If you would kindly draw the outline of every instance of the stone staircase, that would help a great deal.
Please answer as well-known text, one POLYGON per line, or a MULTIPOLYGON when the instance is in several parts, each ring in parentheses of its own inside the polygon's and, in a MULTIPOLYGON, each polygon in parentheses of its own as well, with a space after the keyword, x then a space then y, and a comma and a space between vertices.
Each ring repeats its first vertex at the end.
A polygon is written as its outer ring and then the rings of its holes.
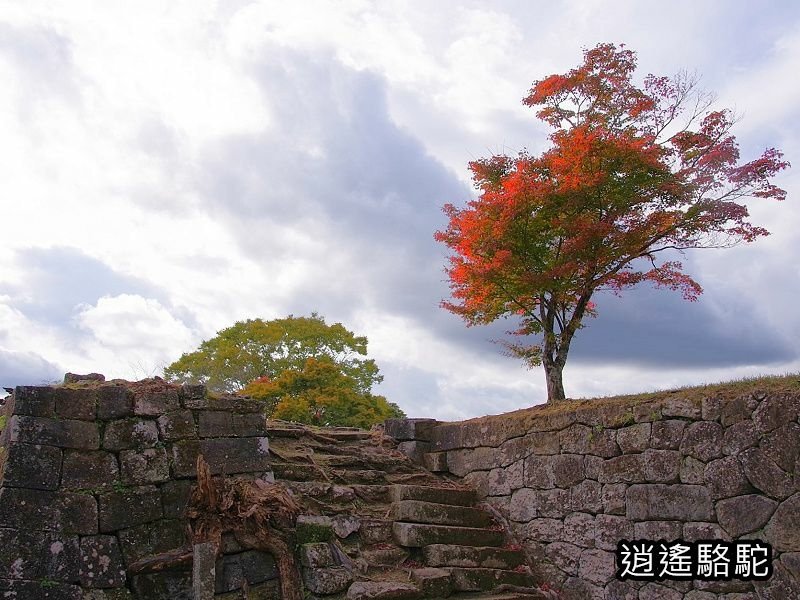
POLYGON ((273 422, 269 432, 274 478, 294 492, 304 510, 297 523, 298 550, 304 583, 312 598, 359 600, 415 600, 435 598, 515 600, 549 597, 536 588, 520 550, 506 544, 505 533, 488 512, 478 506, 475 490, 425 470, 396 449, 397 444, 379 433, 344 428, 316 429, 273 422))

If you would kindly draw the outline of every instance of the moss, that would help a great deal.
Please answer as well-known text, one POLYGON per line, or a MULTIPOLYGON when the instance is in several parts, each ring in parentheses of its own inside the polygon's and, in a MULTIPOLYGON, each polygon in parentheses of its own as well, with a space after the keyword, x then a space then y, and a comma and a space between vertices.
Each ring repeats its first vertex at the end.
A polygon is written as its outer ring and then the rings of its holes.
POLYGON ((0 415, 0 431, 1 431, 5 428, 7 421, 7 416, 5 415, 0 415))
POLYGON ((298 523, 296 530, 296 541, 298 546, 303 544, 310 543, 328 542, 332 540, 334 535, 333 529, 330 525, 314 523, 298 523))

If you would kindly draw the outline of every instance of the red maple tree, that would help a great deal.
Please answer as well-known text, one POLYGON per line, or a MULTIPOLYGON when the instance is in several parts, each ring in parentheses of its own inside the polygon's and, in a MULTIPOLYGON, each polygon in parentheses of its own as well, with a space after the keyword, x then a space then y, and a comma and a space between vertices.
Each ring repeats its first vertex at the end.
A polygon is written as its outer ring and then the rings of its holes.
POLYGON ((573 337, 587 315, 594 316, 593 293, 602 290, 619 291, 645 281, 681 292, 686 300, 695 300, 702 290, 673 256, 691 248, 725 248, 769 234, 747 221, 749 211, 737 201, 745 197, 785 199, 785 191, 771 183, 770 178, 788 166, 779 150, 769 148, 758 158, 740 165, 738 146, 731 132, 734 119, 730 110, 712 110, 713 96, 698 90, 696 78, 683 73, 670 77, 647 76, 640 88, 633 81, 637 55, 623 46, 604 43, 584 52, 584 63, 562 75, 552 75, 535 83, 523 104, 539 108, 537 116, 554 128, 551 148, 537 157, 524 152, 515 157, 497 155, 469 163, 480 196, 463 207, 444 206, 450 224, 434 236, 453 251, 448 269, 453 299, 441 304, 474 326, 512 315, 519 316, 518 343, 503 342, 508 350, 531 365, 544 365, 549 402, 565 398, 562 375, 573 337), (541 336, 537 344, 529 342, 532 335, 541 336))

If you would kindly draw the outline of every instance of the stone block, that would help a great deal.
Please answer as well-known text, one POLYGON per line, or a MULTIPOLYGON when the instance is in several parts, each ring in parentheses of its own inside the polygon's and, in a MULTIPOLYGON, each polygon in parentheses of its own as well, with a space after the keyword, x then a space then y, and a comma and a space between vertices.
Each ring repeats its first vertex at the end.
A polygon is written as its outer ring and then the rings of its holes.
POLYGON ((616 441, 622 453, 626 454, 638 452, 642 452, 649 447, 651 432, 651 423, 640 423, 618 429, 616 433, 616 441))
POLYGON ((553 457, 549 456, 544 456, 532 455, 524 460, 524 482, 526 486, 543 489, 547 489, 555 487, 555 477, 553 467, 553 457))
POLYGON ((706 465, 704 472, 704 480, 714 500, 746 494, 753 490, 743 471, 738 459, 734 456, 729 456, 724 458, 713 460, 706 465))
POLYGON ((57 495, 53 492, 20 488, 0 487, 0 526, 5 527, 35 530, 49 530, 57 528, 60 515, 56 502, 57 495))
POLYGON ((675 450, 679 448, 683 437, 683 433, 687 424, 685 420, 668 419, 652 422, 650 441, 650 447, 656 449, 675 450))
POLYGON ((101 420, 110 420, 133 416, 133 393, 123 386, 106 386, 96 389, 97 405, 97 418, 101 420))
POLYGON ((663 401, 661 405, 661 414, 663 418, 676 417, 692 419, 700 419, 702 416, 702 403, 701 399, 680 397, 671 397, 663 401))
POLYGON ((446 567, 450 566, 499 569, 505 570, 514 569, 522 563, 524 557, 519 551, 493 547, 473 547, 457 545, 432 544, 422 548, 422 554, 426 565, 437 567, 446 567))
POLYGON ((47 386, 17 386, 14 391, 13 398, 14 403, 13 408, 13 414, 18 415, 24 415, 36 417, 53 417, 55 413, 55 399, 54 388, 47 386))
POLYGON ((530 587, 534 585, 533 579, 528 573, 493 569, 467 568, 454 567, 450 569, 453 590, 461 592, 474 592, 491 590, 499 586, 504 585, 519 587, 530 587))
POLYGON ((626 490, 626 516, 632 520, 664 520, 707 521, 714 518, 714 510, 709 491, 702 486, 679 484, 670 485, 658 484, 633 484, 626 490))
POLYGON ((331 547, 330 543, 319 542, 317 543, 310 543, 302 544, 299 548, 299 555, 301 564, 305 567, 315 568, 324 567, 336 566, 338 563, 331 547))
POLYGON ((55 416, 59 418, 92 421, 96 420, 97 412, 97 398, 94 389, 84 389, 54 388, 55 408, 55 416))
POLYGON ((79 575, 81 585, 86 588, 107 588, 124 587, 126 580, 126 571, 123 563, 116 536, 107 535, 84 536, 80 541, 80 566, 79 575))
POLYGON ((681 456, 678 451, 668 450, 651 450, 646 451, 641 455, 644 466, 644 473, 646 481, 651 482, 667 483, 679 481, 681 462, 681 456))
POLYGON ((385 421, 385 434, 399 441, 412 440, 431 441, 433 429, 439 422, 434 419, 418 419, 392 418, 385 421))
POLYGON ((774 550, 778 552, 795 552, 800 550, 800 493, 796 493, 779 505, 764 529, 764 537, 772 545, 774 550))
POLYGON ((421 592, 417 587, 409 583, 387 581, 383 582, 379 581, 375 582, 371 581, 357 581, 350 586, 347 592, 346 599, 349 600, 418 600, 421 596, 421 592))
POLYGON ((429 544, 455 544, 471 546, 498 546, 502 544, 503 536, 501 531, 463 527, 394 522, 393 527, 393 536, 398 545, 408 547, 422 547, 429 544))
POLYGON ((362 521, 360 532, 360 537, 363 544, 382 544, 391 541, 392 537, 392 522, 386 520, 376 519, 367 519, 362 521))
POLYGON ((163 482, 169 480, 169 464, 165 448, 146 448, 141 450, 124 450, 120 452, 121 472, 122 482, 126 485, 140 485, 163 482))
POLYGON ((18 443, 11 443, 6 449, 5 463, 0 459, 0 478, 4 486, 21 487, 44 490, 54 490, 58 488, 61 473, 62 449, 52 446, 18 443))
POLYGON ((683 439, 680 448, 682 454, 691 456, 701 461, 706 462, 722 456, 722 446, 724 435, 724 430, 720 424, 712 421, 704 421, 690 424, 685 430, 683 439))
POLYGON ((28 581, 16 579, 0 579, 0 597, 16 600, 95 600, 94 596, 85 596, 80 586, 76 585, 50 581, 44 587, 40 581, 28 581))
POLYGON ((794 421, 783 425, 764 435, 758 447, 783 470, 787 472, 791 473, 800 454, 800 425, 794 421))
POLYGON ((164 517, 168 519, 178 518, 182 518, 184 514, 192 488, 195 482, 190 480, 171 480, 160 486, 164 517))
POLYGON ((617 547, 618 542, 624 539, 629 540, 634 539, 634 527, 633 523, 623 516, 600 514, 595 517, 595 546, 601 549, 614 551, 617 547))
POLYGON ((326 595, 342 592, 348 588, 352 581, 352 576, 350 572, 343 567, 328 567, 330 568, 302 569, 303 581, 305 586, 311 593, 326 595))
POLYGON ((269 580, 277 579, 278 574, 276 564, 272 556, 267 553, 252 550, 236 554, 219 557, 216 566, 216 594, 240 589, 246 584, 250 586, 259 584, 269 580))
POLYGON ((143 416, 157 417, 166 413, 177 411, 180 407, 180 402, 178 396, 178 390, 173 388, 169 389, 165 389, 157 391, 133 391, 133 409, 134 415, 143 416))
POLYGON ((705 480, 705 463, 689 456, 683 458, 680 469, 680 473, 679 475, 681 483, 688 484, 703 484, 705 480))
POLYGON ((392 502, 398 502, 404 500, 416 500, 444 504, 450 504, 464 506, 471 506, 477 499, 476 495, 474 490, 443 487, 439 488, 423 486, 403 485, 393 485, 390 489, 390 497, 392 502))
POLYGON ((570 511, 594 513, 598 513, 603 511, 602 485, 594 480, 586 479, 581 482, 571 487, 569 491, 569 497, 568 506, 570 511))
POLYGON ((616 571, 614 553, 600 549, 586 549, 580 555, 578 571, 578 577, 597 585, 603 585, 613 579, 616 571))
POLYGON ((447 452, 426 452, 423 457, 423 466, 428 470, 432 472, 448 472, 447 461, 447 452))
POLYGON ((555 540, 547 540, 550 541, 565 541, 586 548, 592 548, 595 544, 595 516, 590 514, 576 512, 569 515, 563 520, 563 536, 555 540))
POLYGON ((759 440, 752 421, 748 420, 738 422, 725 429, 722 448, 725 455, 737 455, 744 450, 756 446, 759 440))
POLYGON ((247 413, 242 414, 236 413, 232 413, 232 419, 234 435, 240 437, 263 437, 268 436, 268 430, 266 418, 263 412, 247 413))
POLYGON ((57 420, 41 417, 15 415, 9 421, 7 427, 9 431, 9 442, 16 442, 47 445, 64 448, 87 449, 91 450, 99 448, 99 437, 97 425, 92 422, 73 420, 57 420))
POLYGON ((646 481, 645 470, 645 460, 643 454, 629 454, 615 457, 604 461, 598 475, 598 481, 601 483, 631 483, 646 481))
POLYGON ((553 563, 557 567, 569 575, 577 575, 579 560, 582 548, 570 543, 557 541, 546 545, 546 555, 553 563))
POLYGON ((173 571, 133 576, 130 581, 136 599, 159 600, 192 600, 192 574, 190 569, 183 571, 173 571))
POLYGON ((408 458, 412 462, 419 465, 423 465, 424 458, 430 451, 432 445, 428 442, 412 440, 408 441, 399 442, 397 446, 397 450, 408 458))
POLYGON ((147 557, 173 550, 186 546, 188 542, 184 525, 181 521, 170 519, 163 519, 125 529, 118 532, 122 557, 127 565, 147 557))
POLYGON ((228 394, 224 394, 219 396, 210 396, 206 395, 201 397, 200 395, 182 397, 181 402, 183 408, 194 410, 202 410, 225 411, 239 414, 260 413, 264 413, 264 402, 247 397, 228 394))
POLYGON ((158 429, 155 421, 135 418, 110 421, 105 428, 103 438, 103 448, 114 451, 152 447, 158 443, 158 429))
POLYGON ((716 505, 716 516, 719 523, 731 537, 735 539, 743 535, 757 530, 764 526, 777 508, 778 502, 757 494, 752 494, 721 500, 716 505))
MULTIPOLYGON (((418 589, 417 594, 413 597, 419 597, 420 593, 423 597, 430 598, 447 598, 452 592, 452 588, 449 571, 444 569, 427 567, 429 568, 414 569, 411 574, 412 579, 418 589)), ((415 592, 411 591, 412 595, 415 592)))
POLYGON ((702 540, 723 539, 721 540, 730 541, 730 537, 719 524, 708 522, 687 522, 683 524, 682 537, 685 541, 692 542, 702 540))
POLYGON ((180 410, 175 412, 165 414, 158 417, 157 422, 159 432, 162 440, 167 441, 173 441, 185 439, 197 438, 197 430, 194 419, 193 414, 190 410, 180 410))
POLYGON ((561 452, 575 454, 589 454, 605 458, 610 458, 621 454, 616 442, 616 432, 612 429, 607 429, 600 425, 590 427, 580 424, 574 424, 558 433, 561 452))
POLYGON ((185 440, 177 442, 173 445, 173 476, 178 477, 192 477, 196 475, 196 462, 198 454, 202 454, 214 475, 223 474, 259 473, 271 470, 268 439, 264 437, 253 437, 251 438, 228 438, 196 440, 185 440))
POLYGON ((638 539, 657 540, 662 539, 668 541, 672 541, 682 539, 683 531, 683 523, 679 521, 645 521, 634 523, 633 538, 628 537, 623 539, 638 539))
POLYGON ((754 411, 752 417, 755 428, 758 433, 767 433, 774 430, 788 422, 796 420, 798 416, 798 407, 797 402, 788 396, 778 395, 773 395, 764 399, 754 411))
POLYGON ((62 492, 57 495, 54 501, 58 517, 58 523, 62 531, 67 534, 92 535, 98 533, 98 506, 96 498, 91 494, 62 492))
POLYGON ((99 495, 99 530, 104 533, 111 532, 160 519, 162 514, 161 498, 158 489, 154 486, 143 486, 99 495))
POLYGON ((449 471, 457 476, 462 477, 473 471, 484 470, 489 470, 497 466, 498 452, 496 448, 484 447, 475 448, 455 450, 447 452, 447 462, 449 471))
POLYGON ((64 458, 62 480, 62 487, 69 489, 94 489, 98 490, 110 487, 113 483, 119 479, 119 471, 115 455, 109 452, 98 450, 94 451, 65 451, 64 458))
POLYGON ((553 471, 554 483, 556 487, 567 488, 577 484, 584 479, 584 457, 577 454, 561 454, 552 456, 551 461, 553 471))
POLYGON ((524 475, 523 461, 521 460, 507 467, 494 469, 489 472, 488 477, 488 492, 489 496, 508 495, 514 491, 523 487, 524 483, 524 475))
MULTIPOLYGON (((624 515, 626 511, 626 505, 625 496, 628 485, 620 482, 619 484, 607 484, 603 485, 601 494, 602 498, 604 512, 616 515, 624 515)), ((585 512, 593 512, 591 511, 582 511, 585 512)))
POLYGON ((520 522, 526 522, 538 517, 538 497, 537 490, 527 488, 523 488, 514 492, 511 497, 511 501, 509 505, 509 520, 520 522))
POLYGON ((583 578, 577 577, 570 577, 562 584, 561 591, 565 598, 585 600, 604 600, 606 598, 603 587, 591 583, 583 578))
POLYGON ((0 528, 0 578, 37 580, 44 579, 61 582, 78 583, 80 559, 79 554, 78 537, 57 532, 50 532, 0 528))
POLYGON ((197 411, 198 427, 198 432, 201 437, 227 437, 235 435, 233 424, 232 413, 225 411, 197 411))
POLYGON ((470 507, 441 504, 407 500, 393 503, 390 509, 390 518, 397 521, 446 525, 459 525, 469 527, 487 527, 490 523, 490 517, 485 511, 470 507))
POLYGON ((205 542, 201 543, 193 544, 192 551, 192 578, 193 596, 194 600, 213 600, 216 589, 216 561, 217 547, 214 542, 205 542))
POLYGON ((794 477, 782 469, 760 448, 751 448, 740 453, 738 457, 747 478, 753 486, 772 498, 781 499, 786 498, 795 491, 794 477))

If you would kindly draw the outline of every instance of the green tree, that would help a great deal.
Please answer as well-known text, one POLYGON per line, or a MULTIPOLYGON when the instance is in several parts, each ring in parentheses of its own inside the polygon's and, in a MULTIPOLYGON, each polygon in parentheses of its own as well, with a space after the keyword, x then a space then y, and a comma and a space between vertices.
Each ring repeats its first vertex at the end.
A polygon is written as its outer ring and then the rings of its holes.
POLYGON ((267 321, 256 319, 242 321, 218 332, 216 336, 203 342, 196 351, 184 354, 164 370, 165 379, 175 382, 203 383, 213 392, 237 392, 253 381, 265 377, 275 380, 284 371, 303 371, 308 358, 327 358, 343 374, 353 381, 354 390, 360 394, 368 394, 373 386, 383 380, 373 359, 367 359, 367 337, 357 336, 339 323, 328 326, 320 315, 313 313, 308 317, 289 317, 267 321))
POLYGON ((263 400, 270 415, 274 418, 325 426, 350 426, 367 428, 388 418, 405 416, 395 404, 387 402, 384 397, 361 391, 357 381, 345 373, 329 357, 318 358, 307 358, 301 370, 285 370, 274 379, 263 377, 250 383, 242 390, 243 394, 263 400))

